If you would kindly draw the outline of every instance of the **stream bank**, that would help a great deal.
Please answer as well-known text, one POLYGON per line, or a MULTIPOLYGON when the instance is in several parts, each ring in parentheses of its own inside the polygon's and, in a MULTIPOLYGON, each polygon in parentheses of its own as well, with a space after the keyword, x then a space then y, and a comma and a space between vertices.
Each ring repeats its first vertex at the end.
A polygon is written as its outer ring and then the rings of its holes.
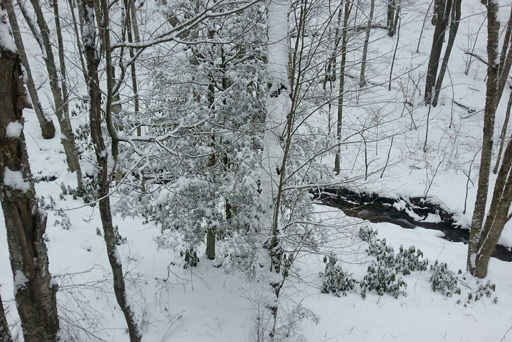
MULTIPOLYGON (((418 227, 440 231, 444 234, 443 238, 449 241, 467 243, 469 238, 469 229, 456 224, 452 214, 443 209, 440 205, 430 202, 423 197, 397 198, 382 197, 374 193, 357 192, 343 188, 325 188, 320 190, 313 190, 314 199, 320 204, 340 209, 349 216, 367 220, 375 223, 386 222, 395 224, 406 229, 411 229, 418 227)), ((508 262, 512 262, 512 251, 507 247, 497 244, 491 257, 508 262)))

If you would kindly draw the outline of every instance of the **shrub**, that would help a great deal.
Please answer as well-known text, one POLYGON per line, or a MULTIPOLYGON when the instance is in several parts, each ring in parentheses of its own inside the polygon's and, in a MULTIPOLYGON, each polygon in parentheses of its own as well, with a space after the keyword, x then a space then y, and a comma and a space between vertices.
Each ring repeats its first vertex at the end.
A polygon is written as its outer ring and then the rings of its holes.
POLYGON ((430 270, 432 273, 430 280, 431 284, 431 287, 434 292, 439 292, 446 297, 450 297, 454 294, 459 294, 462 292, 458 286, 458 279, 457 275, 453 272, 449 270, 446 263, 440 263, 439 264, 437 260, 433 265, 430 266, 430 270))
POLYGON ((321 273, 321 277, 323 278, 321 293, 331 293, 336 296, 340 297, 341 295, 346 296, 348 292, 353 290, 356 283, 356 280, 351 277, 351 275, 343 271, 341 266, 337 264, 337 258, 335 254, 331 253, 329 256, 324 258, 324 262, 326 265, 325 272, 321 273))

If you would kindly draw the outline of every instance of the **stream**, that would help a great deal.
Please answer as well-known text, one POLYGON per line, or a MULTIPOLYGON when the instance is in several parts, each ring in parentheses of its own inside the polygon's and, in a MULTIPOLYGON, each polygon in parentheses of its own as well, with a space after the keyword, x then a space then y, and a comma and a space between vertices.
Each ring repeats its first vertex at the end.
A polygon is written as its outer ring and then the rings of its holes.
MULTIPOLYGON (((453 214, 446 211, 437 204, 432 203, 423 197, 401 198, 397 199, 382 197, 373 193, 359 193, 343 188, 328 188, 320 190, 312 191, 315 200, 320 204, 340 209, 348 216, 364 219, 374 223, 387 222, 395 224, 406 229, 411 229, 418 227, 440 231, 444 233, 443 238, 449 241, 456 242, 462 242, 466 244, 469 238, 469 229, 456 224, 453 218, 453 214)), ((512 252, 509 248, 498 244, 495 248, 492 257, 508 262, 512 262, 512 252)))

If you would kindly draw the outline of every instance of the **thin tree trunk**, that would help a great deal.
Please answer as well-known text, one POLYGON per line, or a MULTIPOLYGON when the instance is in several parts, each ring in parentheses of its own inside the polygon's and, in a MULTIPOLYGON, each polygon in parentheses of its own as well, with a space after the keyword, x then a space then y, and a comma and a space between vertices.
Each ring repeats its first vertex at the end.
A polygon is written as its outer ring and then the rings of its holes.
POLYGON ((503 65, 500 64, 501 73, 500 73, 498 78, 497 101, 496 105, 497 107, 500 101, 506 84, 510 76, 510 71, 512 64, 512 43, 509 42, 508 47, 509 48, 503 65))
POLYGON ((477 192, 470 232, 470 236, 468 246, 467 267, 471 274, 477 275, 477 265, 479 265, 479 276, 483 272, 480 260, 478 260, 480 256, 479 251, 487 200, 489 184, 489 177, 491 169, 491 163, 493 143, 493 134, 495 118, 497 98, 498 60, 499 23, 497 19, 498 7, 496 1, 489 1, 487 8, 488 33, 487 46, 488 59, 485 110, 482 148, 477 192))
POLYGON ((508 213, 512 200, 512 175, 511 171, 512 161, 512 138, 508 144, 503 159, 503 163, 498 174, 489 211, 486 218, 484 227, 481 232, 477 250, 474 258, 475 268, 472 274, 477 277, 484 278, 487 274, 488 263, 491 255, 499 239, 507 221, 508 213))
POLYGON ((401 22, 401 18, 399 18, 399 14, 397 14, 397 20, 399 20, 398 27, 398 34, 397 34, 395 47, 391 63, 388 86, 388 91, 391 91, 392 85, 392 80, 393 72, 395 61, 400 39, 400 32, 401 22))
POLYGON ((77 46, 78 50, 79 57, 81 69, 82 73, 84 77, 84 80, 87 79, 87 72, 84 60, 84 54, 77 23, 73 0, 67 0, 68 5, 71 16, 73 27, 73 29, 75 36, 76 41, 75 42, 77 46))
MULTIPOLYGON (((140 42, 140 38, 138 26, 136 13, 136 9, 134 4, 134 0, 125 0, 127 6, 126 10, 128 14, 127 23, 129 27, 127 31, 128 39, 129 42, 132 42, 134 37, 136 43, 140 42), (133 38, 132 35, 132 29, 133 31, 133 38)), ((135 117, 138 117, 139 111, 139 98, 137 76, 135 62, 130 65, 132 88, 134 99, 134 113, 135 117)), ((137 128, 137 136, 141 136, 142 132, 141 128, 139 125, 137 128)), ((133 49, 129 49, 130 58, 134 57, 133 49)))
MULTIPOLYGON (((206 240, 206 257, 210 260, 214 260, 216 251, 216 241, 215 226, 208 225, 207 229, 206 240)), ((215 67, 212 60, 210 60, 210 69, 208 73, 208 78, 209 80, 207 94, 208 106, 210 110, 214 110, 215 106, 215 79, 213 74, 215 67)), ((211 137, 211 142, 212 152, 209 157, 208 167, 215 168, 217 164, 217 157, 214 150, 215 148, 215 136, 213 133, 211 137)), ((213 40, 215 36, 215 29, 208 29, 208 39, 213 40)), ((215 178, 215 171, 213 171, 210 177, 215 178)), ((213 183, 215 183, 213 178, 213 183)))
POLYGON ((503 70, 503 66, 504 66, 507 53, 510 42, 511 44, 512 28, 512 7, 511 5, 511 9, 505 35, 504 37, 504 41, 501 52, 500 57, 499 74, 501 75, 503 70))
POLYGON ((365 38, 363 48, 361 63, 360 80, 359 84, 361 88, 365 86, 366 84, 365 76, 366 68, 367 57, 368 47, 370 36, 372 22, 374 14, 374 10, 375 0, 371 0, 369 17, 365 33, 365 38))
POLYGON ((436 82, 435 83, 435 89, 434 96, 431 104, 435 107, 437 105, 439 96, 448 64, 450 56, 454 43, 458 29, 461 16, 461 6, 462 0, 454 0, 453 5, 451 16, 451 22, 449 34, 449 37, 440 71, 436 82))
POLYGON ((447 26, 452 3, 452 0, 436 0, 434 14, 435 12, 435 28, 429 60, 426 78, 425 95, 424 94, 425 105, 430 104, 432 99, 432 92, 434 88, 441 54, 442 50, 445 33, 447 26))
POLYGON ((343 25, 342 32, 341 59, 340 71, 338 100, 337 117, 337 146, 335 158, 335 164, 334 171, 337 176, 341 172, 341 149, 342 127, 343 112, 344 92, 345 68, 346 61, 347 43, 347 30, 352 4, 351 0, 346 0, 345 4, 343 25))
POLYGON ((60 71, 59 69, 60 76, 60 80, 62 95, 63 107, 62 109, 64 113, 69 113, 69 96, 67 82, 67 76, 65 59, 64 52, 64 47, 59 13, 58 0, 52 0, 52 5, 54 13, 55 27, 56 34, 57 38, 57 43, 59 63, 60 71))
MULTIPOLYGON (((83 0, 81 3, 82 17, 84 21, 82 24, 82 35, 88 73, 87 83, 88 87, 90 106, 90 124, 91 136, 95 149, 98 168, 98 188, 99 208, 102 223, 109 262, 112 270, 114 292, 119 306, 125 317, 131 342, 138 342, 142 339, 135 320, 133 312, 128 303, 127 298, 122 266, 117 247, 117 243, 115 231, 112 221, 109 192, 110 186, 108 163, 108 156, 105 150, 105 144, 102 133, 101 116, 101 91, 99 87, 98 68, 100 60, 95 47, 96 41, 96 29, 94 15, 94 0, 83 0)), ((105 11, 105 3, 102 2, 103 19, 108 20, 108 12, 105 11)))
POLYGON ((401 13, 401 1, 403 0, 394 0, 394 11, 394 20, 392 26, 392 36, 394 36, 396 34, 399 23, 399 21, 401 13))
POLYGON ((17 19, 13 7, 11 0, 4 1, 8 15, 9 22, 19 56, 23 65, 26 76, 26 82, 32 105, 39 123, 41 129, 42 135, 44 139, 52 139, 55 135, 55 128, 53 122, 44 112, 38 96, 35 84, 33 79, 31 70, 25 50, 17 19))
POLYGON ((387 0, 387 24, 388 36, 392 37, 394 33, 393 30, 394 21, 395 5, 396 0, 387 0))
POLYGON ((9 328, 4 309, 2 299, 0 294, 0 341, 7 342, 13 342, 12 337, 10 333, 9 328))
POLYGON ((81 170, 72 127, 68 111, 66 111, 67 105, 62 96, 62 89, 59 84, 59 80, 51 43, 49 35, 50 33, 48 26, 44 17, 38 0, 30 0, 33 6, 36 17, 37 24, 39 28, 42 42, 43 58, 45 62, 49 77, 49 81, 54 101, 55 111, 61 130, 61 140, 66 156, 68 168, 72 172, 76 172, 78 189, 81 193, 82 189, 83 191, 81 170))
POLYGON ((495 166, 493 170, 493 174, 497 174, 498 170, 500 164, 504 146, 505 139, 507 132, 508 123, 509 123, 512 104, 512 92, 509 96, 509 98, 507 106, 506 114, 501 133, 500 138, 500 144, 499 151, 497 157, 495 166))
MULTIPOLYGON (((25 96, 21 75, 21 67, 18 54, 6 46, 0 46, 0 96, 1 100, 0 105, 0 155, 0 199, 4 215, 11 267, 14 276, 15 296, 24 336, 24 342, 54 342, 58 340, 59 322, 56 301, 57 285, 52 282, 44 237, 46 228, 46 214, 39 207, 35 194, 24 136, 22 111, 28 104, 25 96)), ((7 25, 1 21, 0 25, 7 25)), ((6 26, 1 30, 7 30, 6 26)))

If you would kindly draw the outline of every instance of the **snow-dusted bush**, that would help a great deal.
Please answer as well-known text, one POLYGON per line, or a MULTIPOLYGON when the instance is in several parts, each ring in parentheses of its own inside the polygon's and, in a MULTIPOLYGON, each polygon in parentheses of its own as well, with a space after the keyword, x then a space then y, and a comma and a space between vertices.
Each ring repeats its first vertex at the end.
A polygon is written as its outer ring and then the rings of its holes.
POLYGON ((397 273, 394 268, 382 262, 374 261, 368 266, 367 272, 360 284, 361 288, 361 297, 366 298, 367 291, 375 291, 380 296, 385 294, 389 294, 395 298, 397 298, 401 295, 406 295, 406 292, 401 288, 405 288, 408 286, 405 282, 397 273))
POLYGON ((406 249, 401 245, 398 253, 395 259, 396 264, 395 269, 396 267, 397 272, 407 275, 414 271, 426 271, 428 264, 428 260, 423 258, 423 254, 421 250, 414 247, 416 246, 411 246, 406 249))
POLYGON ((343 271, 342 267, 337 263, 337 258, 335 254, 332 253, 328 256, 324 257, 325 271, 319 275, 322 277, 322 286, 321 293, 331 293, 336 296, 340 297, 340 295, 346 296, 348 292, 354 290, 355 285, 357 281, 348 273, 343 271))
POLYGON ((459 294, 462 292, 458 286, 458 279, 457 275, 453 272, 449 270, 446 263, 440 263, 436 260, 435 263, 429 267, 432 274, 430 278, 431 287, 434 292, 439 292, 445 296, 450 298, 454 294, 459 294))
MULTIPOLYGON (((475 302, 483 298, 490 298, 494 294, 496 289, 496 285, 489 280, 485 282, 479 279, 476 283, 476 289, 468 294, 467 300, 465 305, 472 303, 470 302, 475 302)), ((498 299, 497 297, 493 297, 493 303, 497 303, 498 299)))

